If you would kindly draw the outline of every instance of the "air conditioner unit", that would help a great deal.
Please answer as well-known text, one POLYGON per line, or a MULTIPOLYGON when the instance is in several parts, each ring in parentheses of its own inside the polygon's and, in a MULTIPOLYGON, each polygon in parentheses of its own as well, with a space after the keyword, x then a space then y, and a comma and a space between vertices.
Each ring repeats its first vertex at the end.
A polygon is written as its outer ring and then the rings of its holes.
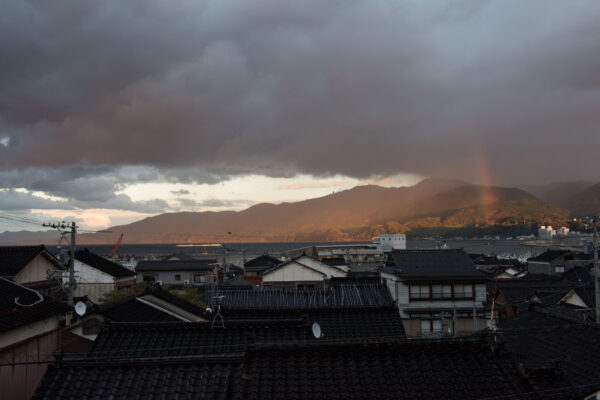
POLYGON ((161 287, 163 285, 163 281, 161 280, 159 280, 155 283, 158 283, 161 287))
POLYGON ((185 280, 184 283, 186 285, 190 285, 190 280, 185 280))

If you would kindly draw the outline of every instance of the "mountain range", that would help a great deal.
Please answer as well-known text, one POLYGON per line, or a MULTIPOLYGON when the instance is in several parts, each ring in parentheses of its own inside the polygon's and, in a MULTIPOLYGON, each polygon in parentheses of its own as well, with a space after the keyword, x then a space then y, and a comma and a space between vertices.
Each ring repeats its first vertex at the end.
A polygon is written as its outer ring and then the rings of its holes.
MULTIPOLYGON (((600 213, 600 185, 592 182, 569 182, 519 188, 473 185, 463 181, 446 179, 426 179, 413 186, 387 188, 373 185, 361 186, 322 197, 297 202, 276 204, 262 203, 241 211, 167 213, 146 218, 130 224, 108 228, 106 233, 78 234, 78 243, 115 243, 120 233, 124 233, 123 243, 188 243, 234 241, 238 242, 285 241, 337 241, 370 240, 372 236, 387 232, 400 232, 412 234, 452 234, 466 236, 480 232, 519 233, 533 233, 538 224, 564 225, 573 217, 600 213)), ((38 242, 51 233, 39 233, 28 238, 25 233, 8 233, 0 234, 0 243, 17 242, 38 242)))

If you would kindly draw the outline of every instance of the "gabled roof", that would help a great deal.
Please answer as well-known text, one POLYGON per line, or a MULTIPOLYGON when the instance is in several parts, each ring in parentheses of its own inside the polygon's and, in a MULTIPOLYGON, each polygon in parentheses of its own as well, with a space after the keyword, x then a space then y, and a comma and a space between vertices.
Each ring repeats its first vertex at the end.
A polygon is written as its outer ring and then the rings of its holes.
POLYGON ((290 264, 295 263, 303 267, 318 273, 324 276, 328 275, 298 260, 304 258, 308 258, 312 260, 325 266, 325 267, 340 272, 345 273, 347 272, 342 269, 332 265, 329 265, 315 258, 306 255, 305 253, 301 255, 290 259, 275 266, 263 271, 260 275, 264 276, 273 272, 290 264))
POLYGON ((570 253, 570 251, 566 250, 548 250, 543 253, 535 257, 532 257, 527 260, 529 262, 550 262, 558 258, 566 255, 570 253))
POLYGON ((102 257, 91 252, 87 249, 75 251, 75 259, 91 267, 114 277, 117 278, 131 277, 136 275, 136 273, 118 264, 112 262, 102 257))
POLYGON ((44 245, 37 246, 0 246, 0 276, 7 276, 11 277, 16 275, 30 262, 39 255, 42 254, 58 268, 65 269, 65 267, 48 251, 44 245))
POLYGON ((473 262, 467 253, 459 249, 433 249, 429 250, 393 250, 390 261, 393 269, 386 269, 397 276, 409 278, 440 278, 444 277, 465 278, 486 278, 485 274, 477 270, 473 262))
POLYGON ((143 260, 138 263, 136 267, 136 272, 170 271, 176 272, 177 271, 189 271, 208 272, 212 272, 214 269, 215 260, 202 259, 204 260, 167 260, 163 261, 153 260, 143 260))
POLYGON ((7 279, 0 277, 0 333, 5 332, 30 323, 40 321, 66 312, 70 308, 63 304, 44 299, 39 293, 31 289, 26 288, 7 279))
POLYGON ((113 301, 108 303, 96 305, 95 310, 96 312, 112 321, 123 322, 158 322, 181 321, 181 319, 177 318, 169 313, 160 310, 133 296, 128 296, 121 299, 113 301))
POLYGON ((282 263, 282 260, 273 256, 266 254, 264 254, 247 261, 244 263, 244 267, 253 269, 260 268, 270 268, 279 264, 282 263))

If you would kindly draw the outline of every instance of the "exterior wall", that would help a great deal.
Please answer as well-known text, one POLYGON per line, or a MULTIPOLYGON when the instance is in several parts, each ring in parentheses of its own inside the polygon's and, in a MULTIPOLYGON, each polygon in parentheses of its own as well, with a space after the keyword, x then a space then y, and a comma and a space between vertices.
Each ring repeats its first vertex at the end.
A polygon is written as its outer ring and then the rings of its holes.
POLYGON ((45 255, 40 254, 33 259, 33 260, 16 275, 14 279, 16 283, 22 284, 32 282, 36 282, 45 280, 49 279, 48 278, 47 270, 55 270, 59 269, 56 265, 47 259, 45 255))
POLYGON ((550 263, 542 262, 528 262, 528 270, 530 273, 539 274, 551 274, 551 268, 550 263))
MULTIPOLYGON (((7 366, 0 366, 0 385, 1 391, 0 398, 13 399, 30 399, 45 373, 47 368, 47 364, 35 364, 7 366)), ((59 349, 60 339, 59 329, 56 328, 48 332, 42 333, 29 339, 0 350, 0 364, 20 363, 30 361, 52 361, 54 358, 52 354, 55 350, 59 349)), ((2 334, 3 343, 5 340, 4 335, 15 333, 10 331, 2 334)), ((57 323, 57 318, 54 316, 53 320, 57 323)), ((49 326, 54 324, 41 324, 49 326)), ((20 338, 24 337, 21 333, 20 338)))
POLYGON ((87 296, 89 300, 95 303, 98 303, 100 298, 105 294, 112 291, 116 290, 117 288, 115 283, 77 283, 76 288, 74 292, 74 296, 77 297, 87 296))
POLYGON ((384 251, 389 251, 393 249, 396 250, 406 250, 406 234, 381 234, 379 237, 379 242, 378 247, 384 251))
POLYGON ((78 281, 82 283, 114 283, 115 279, 114 277, 79 261, 75 259, 75 264, 74 268, 78 281))
MULTIPOLYGON (((403 319, 402 321, 407 337, 432 337, 455 336, 468 336, 477 331, 482 330, 490 326, 489 320, 485 318, 485 315, 478 316, 475 321, 472 317, 468 318, 456 318, 456 335, 455 333, 453 316, 446 317, 441 323, 442 327, 442 332, 438 333, 423 333, 421 330, 421 319, 403 319)), ((438 320, 441 318, 432 318, 438 320)))
POLYGON ((161 281, 165 285, 183 285, 187 280, 191 284, 201 285, 207 283, 194 283, 194 274, 209 275, 214 275, 211 273, 209 274, 205 271, 150 271, 148 272, 138 272, 136 276, 136 282, 140 283, 144 281, 144 276, 154 276, 154 282, 161 281), (176 275, 180 275, 180 280, 176 280, 176 275))
POLYGON ((263 276, 263 283, 276 282, 300 282, 298 281, 307 282, 322 281, 326 278, 322 274, 318 273, 294 262, 292 262, 268 274, 263 276))

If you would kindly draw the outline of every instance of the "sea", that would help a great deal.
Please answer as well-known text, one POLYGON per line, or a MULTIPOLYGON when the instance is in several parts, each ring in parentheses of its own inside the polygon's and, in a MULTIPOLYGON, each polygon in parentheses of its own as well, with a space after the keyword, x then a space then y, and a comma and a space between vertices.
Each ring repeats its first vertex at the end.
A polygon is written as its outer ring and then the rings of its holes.
MULTIPOLYGON (((422 239, 413 240, 407 239, 407 249, 432 249, 439 248, 462 249, 468 253, 473 253, 491 255, 496 255, 501 258, 515 258, 524 259, 535 256, 543 252, 544 248, 525 245, 525 242, 517 240, 496 240, 474 239, 450 240, 422 239)), ((262 242, 260 243, 224 243, 223 246, 227 253, 227 260, 235 264, 244 258, 248 260, 263 254, 269 254, 277 257, 288 251, 318 245, 347 245, 353 243, 345 242, 286 242, 282 243, 270 242, 262 242)), ((121 244, 118 251, 121 258, 149 259, 160 258, 171 255, 184 254, 194 255, 203 254, 222 254, 222 249, 212 251, 210 247, 200 245, 154 244, 121 244)), ((86 248, 95 253, 106 257, 114 247, 114 245, 87 245, 78 247, 78 249, 86 248)), ((58 247, 48 246, 52 252, 59 253, 58 247)))

